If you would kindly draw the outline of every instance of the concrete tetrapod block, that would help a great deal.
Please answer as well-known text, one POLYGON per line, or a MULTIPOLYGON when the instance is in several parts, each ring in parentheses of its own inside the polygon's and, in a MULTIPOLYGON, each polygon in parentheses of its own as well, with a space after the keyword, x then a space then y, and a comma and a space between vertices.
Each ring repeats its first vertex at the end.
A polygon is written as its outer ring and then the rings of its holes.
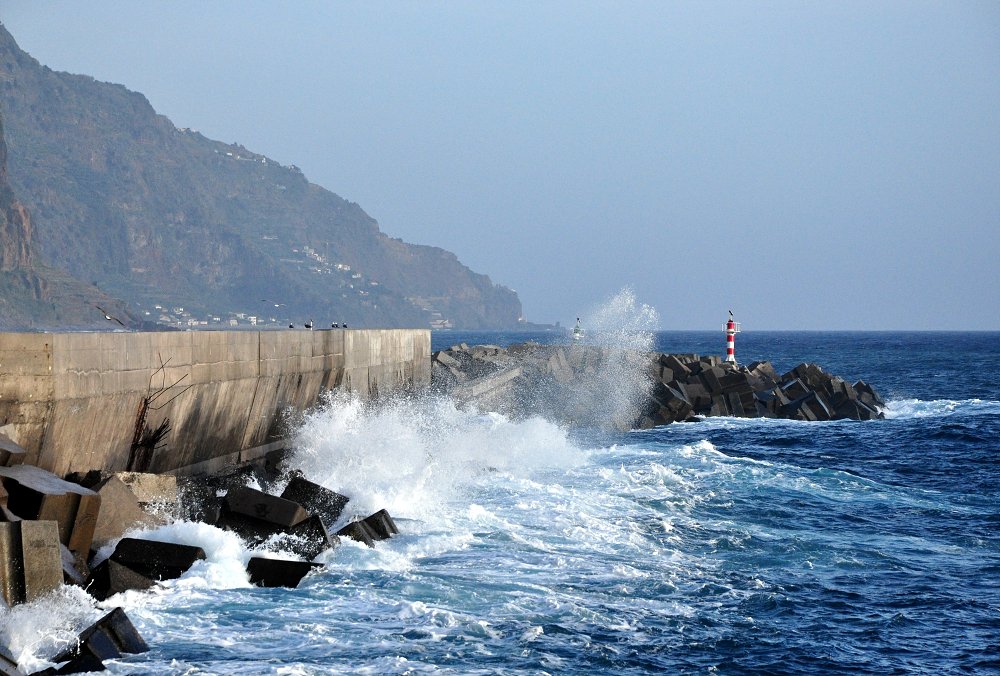
POLYGON ((862 380, 858 380, 853 386, 859 400, 868 407, 874 410, 880 408, 885 408, 885 401, 875 392, 873 388, 862 380))
POLYGON ((805 396, 810 392, 809 388, 798 378, 794 378, 782 382, 781 389, 788 398, 793 401, 800 399, 805 396))
POLYGON ((317 515, 313 515, 303 522, 290 529, 289 534, 295 536, 295 541, 288 548, 304 559, 312 560, 323 551, 339 544, 339 538, 335 535, 330 535, 322 519, 317 515))
POLYGON ((738 394, 745 417, 758 417, 758 413, 756 403, 756 399, 752 391, 745 391, 738 394))
POLYGON ((19 465, 11 467, 0 467, 0 479, 9 494, 8 509, 22 519, 53 520, 59 524, 60 541, 78 554, 86 555, 90 549, 100 507, 100 496, 95 492, 73 483, 61 479, 50 472, 30 465, 19 465))
POLYGON ((53 521, 21 521, 0 524, 0 591, 8 606, 32 601, 59 587, 63 582, 62 559, 58 534, 58 525, 53 521))
POLYGON ((459 368, 460 366, 459 361, 444 351, 438 351, 433 354, 433 360, 445 366, 449 366, 455 368, 459 368))
POLYGON ((723 388, 719 378, 724 376, 725 372, 721 367, 715 366, 707 369, 703 369, 699 376, 705 387, 712 396, 722 394, 723 388))
POLYGON ((660 382, 667 383, 671 382, 682 374, 675 374, 672 369, 666 366, 661 366, 658 375, 660 382))
POLYGON ((386 510, 382 509, 364 519, 352 522, 340 530, 337 534, 362 542, 370 547, 374 547, 374 542, 386 539, 399 532, 393 520, 386 510))
POLYGON ((87 591, 98 600, 103 601, 116 594, 131 590, 141 591, 153 586, 155 581, 111 559, 107 559, 96 566, 90 574, 87 591))
POLYGON ((114 475, 131 490, 140 504, 157 503, 174 504, 178 499, 178 490, 177 477, 172 475, 134 472, 119 472, 114 475))
POLYGON ((128 590, 142 590, 153 586, 156 581, 178 578, 197 561, 205 558, 205 552, 199 547, 158 541, 123 538, 118 544, 112 556, 95 567, 91 573, 88 590, 97 599, 104 600, 113 595, 128 590))
POLYGON ((4 434, 0 434, 0 466, 20 464, 26 456, 26 450, 4 434))
POLYGON ((250 517, 254 519, 286 528, 290 528, 306 520, 310 515, 302 505, 287 499, 271 495, 258 490, 246 487, 231 490, 225 495, 224 504, 225 510, 234 514, 250 517))
POLYGON ((116 608, 80 634, 76 644, 53 657, 49 660, 57 663, 68 662, 56 671, 46 673, 65 674, 104 670, 103 660, 119 658, 124 654, 145 652, 150 649, 121 608, 116 608))
POLYGON ((805 398, 805 403, 813 413, 816 419, 824 421, 833 419, 833 413, 832 408, 820 393, 815 391, 805 398))
POLYGON ((714 394, 712 397, 712 404, 709 415, 714 417, 731 415, 726 397, 721 394, 714 394))
POLYGON ((364 519, 363 522, 381 539, 387 539, 400 532, 386 509, 382 509, 377 512, 364 519))
POLYGON ((25 676, 23 671, 18 668, 17 662, 12 655, 10 655, 4 646, 0 644, 0 675, 7 676, 25 676))
POLYGON ((724 393, 750 391, 752 390, 747 373, 733 372, 725 375, 718 379, 720 385, 724 393))
POLYGON ((299 561, 284 560, 261 557, 252 557, 248 563, 247 570, 251 584, 264 587, 297 587, 301 581, 311 570, 321 567, 322 564, 299 561))
POLYGON ((62 566, 64 583, 84 587, 90 575, 89 570, 83 558, 76 555, 65 546, 60 543, 61 562, 62 566))
POLYGON ((100 495, 101 507, 93 537, 93 548, 98 548, 109 541, 119 538, 128 530, 135 527, 152 526, 160 521, 143 510, 134 494, 125 483, 115 476, 110 476, 92 489, 100 495))
POLYGON ((325 524, 330 525, 334 524, 340 516, 345 506, 349 502, 349 498, 310 481, 300 476, 295 476, 288 483, 282 493, 281 497, 299 504, 313 514, 320 516, 325 524))
POLYGON ((110 559, 127 567, 140 574, 153 580, 173 579, 182 576, 196 561, 206 559, 205 551, 201 547, 151 540, 145 540, 133 538, 123 538, 118 544, 110 559))
POLYGON ((292 527, 285 527, 243 515, 224 511, 220 514, 217 524, 221 528, 234 532, 252 547, 259 546, 275 535, 288 535, 292 537, 282 543, 284 549, 291 551, 303 559, 310 560, 316 557, 323 551, 336 545, 340 540, 335 536, 331 536, 319 515, 312 515, 292 527))
POLYGON ((374 548, 374 541, 381 539, 361 520, 349 523, 338 531, 336 535, 350 538, 358 542, 362 542, 368 546, 374 548))
POLYGON ((681 380, 677 380, 667 384, 666 389, 674 396, 690 403, 690 401, 685 382, 681 380))
POLYGON ((729 392, 724 396, 726 396, 732 415, 736 417, 745 417, 745 412, 738 392, 729 392))
POLYGON ((760 376, 765 376, 777 383, 779 379, 779 377, 770 361, 754 361, 748 367, 749 371, 760 376))
POLYGON ((772 418, 776 417, 779 405, 774 388, 754 392, 753 396, 756 401, 757 412, 760 417, 765 417, 772 418))
POLYGON ((688 365, 684 363, 674 355, 666 355, 661 358, 661 364, 669 368, 673 373, 675 378, 688 378, 691 374, 691 370, 688 365))
POLYGON ((780 409, 783 417, 813 422, 817 421, 817 417, 808 404, 810 399, 815 395, 810 392, 780 409))

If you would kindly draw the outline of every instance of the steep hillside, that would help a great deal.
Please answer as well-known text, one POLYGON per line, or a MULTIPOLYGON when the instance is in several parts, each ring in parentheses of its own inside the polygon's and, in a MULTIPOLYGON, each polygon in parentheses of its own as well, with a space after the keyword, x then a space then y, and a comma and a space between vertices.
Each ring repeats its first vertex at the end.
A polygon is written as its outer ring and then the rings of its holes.
POLYGON ((122 305, 91 285, 79 281, 66 273, 38 263, 35 259, 32 246, 33 230, 29 212, 16 197, 7 180, 7 152, 2 119, 0 117, 0 330, 23 329, 49 329, 58 327, 91 328, 105 325, 104 313, 97 306, 104 307, 127 326, 134 327, 141 325, 122 305))
POLYGON ((6 119, 10 184, 32 214, 36 257, 129 302, 132 309, 169 321, 258 316, 280 323, 314 318, 318 322, 345 321, 354 326, 426 326, 434 319, 446 319, 463 328, 497 328, 517 325, 521 309, 515 293, 464 267, 453 254, 439 248, 409 244, 387 237, 359 206, 307 181, 297 168, 283 166, 245 148, 213 141, 193 131, 180 129, 154 111, 143 95, 87 77, 52 71, 21 51, 9 33, 0 25, 0 113, 6 119))
POLYGON ((32 262, 31 249, 32 228, 29 216, 24 206, 16 199, 7 179, 7 148, 3 132, 3 123, 0 117, 0 271, 9 271, 19 268, 30 267, 32 262))

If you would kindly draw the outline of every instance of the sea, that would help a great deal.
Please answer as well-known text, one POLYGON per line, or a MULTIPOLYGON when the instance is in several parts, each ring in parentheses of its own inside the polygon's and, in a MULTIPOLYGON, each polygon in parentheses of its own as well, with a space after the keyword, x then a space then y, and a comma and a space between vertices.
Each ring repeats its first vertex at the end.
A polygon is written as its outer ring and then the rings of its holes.
MULTIPOLYGON (((960 332, 760 332, 744 329, 735 340, 739 361, 770 360, 780 374, 807 360, 831 373, 870 383, 886 399, 885 420, 820 422, 722 418, 619 433, 594 420, 575 428, 541 418, 514 420, 423 394, 370 405, 340 394, 307 415, 296 430, 292 465, 311 479, 352 498, 342 521, 387 508, 401 533, 373 548, 347 540, 321 556, 322 566, 294 589, 250 587, 243 569, 252 552, 234 535, 204 524, 176 521, 136 536, 203 546, 208 556, 179 579, 97 603, 74 587, 0 615, 0 633, 27 671, 43 668, 53 649, 72 640, 75 630, 120 605, 151 647, 149 652, 106 662, 111 674, 828 674, 971 674, 1000 672, 1000 334, 960 332)), ((650 331, 629 327, 629 339, 661 352, 724 354, 722 327, 712 332, 650 331)), ((566 332, 433 332, 433 350, 457 344, 569 343, 566 332)), ((268 555, 290 556, 278 543, 268 555)))

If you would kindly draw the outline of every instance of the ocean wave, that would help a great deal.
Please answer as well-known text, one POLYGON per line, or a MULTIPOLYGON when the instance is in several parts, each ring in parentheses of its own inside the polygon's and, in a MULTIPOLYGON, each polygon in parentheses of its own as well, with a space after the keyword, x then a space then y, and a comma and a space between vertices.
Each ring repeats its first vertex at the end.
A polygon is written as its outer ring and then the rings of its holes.
POLYGON ((888 401, 884 411, 886 419, 908 419, 917 418, 940 417, 959 414, 964 415, 995 415, 1000 413, 1000 401, 975 399, 957 400, 943 399, 927 401, 913 398, 893 400, 888 401))
POLYGON ((324 406, 306 417, 294 438, 294 452, 289 464, 304 473, 309 479, 350 497, 344 518, 367 515, 385 507, 394 516, 425 519, 458 493, 493 472, 522 478, 546 467, 570 468, 585 461, 585 454, 570 441, 566 430, 539 417, 514 422, 499 414, 458 409, 450 399, 433 397, 400 398, 371 406, 348 394, 331 395, 324 406))

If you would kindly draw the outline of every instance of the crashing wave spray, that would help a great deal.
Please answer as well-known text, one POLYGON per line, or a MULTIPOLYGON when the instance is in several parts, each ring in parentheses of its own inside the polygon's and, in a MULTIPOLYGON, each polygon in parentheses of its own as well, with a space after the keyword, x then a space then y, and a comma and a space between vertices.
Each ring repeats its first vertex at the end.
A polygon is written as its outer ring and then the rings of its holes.
POLYGON ((386 507, 394 517, 428 519, 464 488, 488 473, 526 474, 540 467, 577 465, 581 460, 581 452, 568 441, 566 431, 539 418, 514 422, 499 414, 481 414, 477 411, 459 410, 450 399, 430 395, 402 397, 367 403, 348 393, 335 393, 320 408, 307 415, 294 436, 295 453, 288 463, 305 474, 309 479, 350 497, 343 519, 366 515, 386 507))
POLYGON ((568 391, 578 423, 601 425, 609 424, 619 429, 629 429, 640 416, 652 385, 649 363, 649 356, 654 346, 654 332, 660 320, 655 309, 645 304, 639 304, 631 288, 624 288, 587 317, 587 344, 600 349, 602 359, 590 377, 577 379, 568 391))
POLYGON ((10 608, 0 607, 0 646, 6 646, 10 654, 24 673, 32 673, 55 665, 45 659, 44 655, 52 656, 73 645, 78 639, 79 632, 100 618, 103 612, 97 608, 97 602, 80 587, 64 585, 37 600, 10 608))

